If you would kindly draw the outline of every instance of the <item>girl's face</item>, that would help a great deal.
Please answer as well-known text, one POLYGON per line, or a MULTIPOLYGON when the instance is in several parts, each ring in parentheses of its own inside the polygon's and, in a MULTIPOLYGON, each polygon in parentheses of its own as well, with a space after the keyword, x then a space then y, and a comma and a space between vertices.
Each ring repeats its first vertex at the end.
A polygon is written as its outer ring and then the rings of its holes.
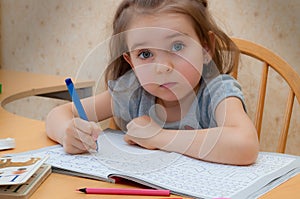
POLYGON ((191 20, 188 16, 181 14, 162 14, 154 16, 142 15, 132 20, 126 33, 126 41, 130 52, 123 54, 124 58, 132 67, 143 88, 151 94, 159 98, 164 101, 178 101, 187 96, 194 95, 199 85, 202 72, 204 51, 200 43, 200 41, 193 27, 191 20))

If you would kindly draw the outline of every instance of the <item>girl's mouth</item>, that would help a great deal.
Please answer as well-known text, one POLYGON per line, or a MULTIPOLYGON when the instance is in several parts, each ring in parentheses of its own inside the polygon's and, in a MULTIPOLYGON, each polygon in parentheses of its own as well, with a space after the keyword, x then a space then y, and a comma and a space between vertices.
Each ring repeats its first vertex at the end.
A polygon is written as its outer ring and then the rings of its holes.
POLYGON ((177 86, 177 82, 167 82, 160 85, 160 87, 164 88, 168 88, 169 89, 175 86, 176 84, 177 86))

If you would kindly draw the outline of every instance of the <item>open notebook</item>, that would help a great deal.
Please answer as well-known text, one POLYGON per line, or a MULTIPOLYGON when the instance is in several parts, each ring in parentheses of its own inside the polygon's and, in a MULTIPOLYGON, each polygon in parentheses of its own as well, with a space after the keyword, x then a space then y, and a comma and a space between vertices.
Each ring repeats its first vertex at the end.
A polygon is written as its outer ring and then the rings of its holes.
MULTIPOLYGON (((300 157, 282 154, 261 152, 255 164, 248 166, 235 166, 211 163, 198 160, 176 153, 170 153, 157 150, 148 150, 135 146, 131 146, 123 141, 123 132, 111 130, 107 130, 98 138, 99 151, 95 153, 78 155, 72 155, 66 154, 60 145, 53 146, 33 151, 25 152, 35 156, 49 156, 46 162, 52 166, 53 171, 111 182, 114 182, 114 177, 119 177, 124 178, 155 188, 166 189, 170 190, 174 194, 185 196, 200 198, 256 198, 300 172, 300 157)), ((25 155, 23 153, 17 155, 25 155)))

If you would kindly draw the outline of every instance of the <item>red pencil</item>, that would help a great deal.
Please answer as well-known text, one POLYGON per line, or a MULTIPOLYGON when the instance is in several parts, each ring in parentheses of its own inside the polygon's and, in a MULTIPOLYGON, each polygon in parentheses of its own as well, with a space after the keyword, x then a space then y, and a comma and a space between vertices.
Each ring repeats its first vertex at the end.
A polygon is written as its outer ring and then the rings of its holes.
POLYGON ((170 191, 168 190, 164 190, 146 189, 139 189, 121 188, 82 188, 76 190, 87 194, 109 194, 128 195, 138 195, 155 196, 168 196, 170 195, 170 191))

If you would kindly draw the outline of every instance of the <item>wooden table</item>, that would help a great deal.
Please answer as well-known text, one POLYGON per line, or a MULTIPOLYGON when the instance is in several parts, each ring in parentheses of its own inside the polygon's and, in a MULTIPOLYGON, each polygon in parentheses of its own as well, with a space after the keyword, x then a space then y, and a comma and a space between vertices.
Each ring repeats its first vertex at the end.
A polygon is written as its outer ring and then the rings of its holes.
MULTIPOLYGON (((29 96, 50 94, 51 97, 55 93, 59 93, 67 90, 66 89, 64 82, 65 77, 52 76, 48 75, 2 70, 0 70, 0 82, 2 85, 2 94, 0 94, 0 100, 1 104, 0 109, 0 138, 4 138, 11 137, 16 139, 16 148, 11 150, 0 151, 0 157, 4 154, 11 153, 22 152, 56 144, 56 143, 49 139, 46 135, 44 122, 23 117, 8 112, 2 107, 6 104, 15 100, 29 96)), ((99 195, 87 195, 76 192, 75 189, 83 187, 140 187, 136 184, 115 184, 94 180, 76 177, 54 173, 52 173, 37 190, 32 196, 33 199, 62 198, 70 198, 74 199, 79 198, 100 198, 99 195)), ((298 175, 272 190, 260 198, 266 199, 300 198, 300 175, 298 175)), ((163 198, 161 197, 122 196, 110 195, 101 195, 101 198, 163 198)), ((76 88, 87 88, 92 86, 95 84, 90 81, 76 82, 76 88)), ((173 195, 170 197, 179 197, 173 195)))

